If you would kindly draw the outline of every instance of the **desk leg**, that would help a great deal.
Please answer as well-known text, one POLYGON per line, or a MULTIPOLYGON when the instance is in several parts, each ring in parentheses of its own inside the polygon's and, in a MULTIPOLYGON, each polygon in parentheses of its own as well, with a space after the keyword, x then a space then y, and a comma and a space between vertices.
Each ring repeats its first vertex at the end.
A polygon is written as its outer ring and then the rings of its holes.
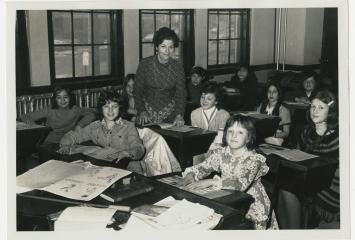
POLYGON ((302 199, 302 221, 301 225, 302 229, 312 229, 314 223, 311 223, 314 221, 310 221, 310 219, 313 220, 312 214, 313 204, 313 198, 309 196, 303 196, 302 199))

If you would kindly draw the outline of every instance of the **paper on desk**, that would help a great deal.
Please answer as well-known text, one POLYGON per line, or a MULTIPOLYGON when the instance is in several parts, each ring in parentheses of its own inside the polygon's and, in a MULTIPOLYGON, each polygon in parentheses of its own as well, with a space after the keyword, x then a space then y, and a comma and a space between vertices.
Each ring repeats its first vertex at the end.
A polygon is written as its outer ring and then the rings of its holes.
POLYGON ((17 177, 16 182, 17 186, 30 189, 38 189, 46 191, 65 197, 79 200, 88 201, 96 197, 116 181, 130 174, 131 172, 126 170, 108 167, 96 166, 88 162, 67 163, 65 162, 54 160, 50 160, 42 164, 17 177))
POLYGON ((69 230, 102 230, 106 229, 106 225, 112 223, 112 218, 116 210, 111 208, 99 208, 80 206, 74 207, 69 207, 64 210, 60 215, 55 224, 55 231, 62 230, 60 231, 69 230))
POLYGON ((222 215, 215 213, 213 209, 207 207, 199 204, 190 202, 184 199, 182 200, 176 200, 172 197, 168 197, 156 203, 155 205, 171 207, 157 217, 149 217, 140 215, 133 212, 126 225, 125 226, 124 230, 134 230, 138 229, 143 230, 150 230, 154 229, 167 230, 181 230, 186 229, 201 230, 205 230, 214 228, 219 222, 222 217, 222 215))
POLYGON ((214 210, 210 208, 197 203, 193 203, 184 199, 178 203, 173 206, 161 214, 157 218, 156 216, 156 221, 161 225, 171 228, 187 228, 196 224, 209 217, 213 215, 214 210))
POLYGON ((259 150, 261 150, 264 154, 268 155, 270 154, 274 154, 291 161, 296 161, 294 162, 301 161, 311 159, 319 156, 311 154, 310 154, 297 149, 291 149, 285 148, 278 146, 271 145, 267 144, 262 144, 259 146, 259 150))
POLYGON ((16 122, 16 130, 22 130, 31 129, 42 128, 46 127, 46 126, 35 124, 28 124, 23 122, 17 121, 16 122))

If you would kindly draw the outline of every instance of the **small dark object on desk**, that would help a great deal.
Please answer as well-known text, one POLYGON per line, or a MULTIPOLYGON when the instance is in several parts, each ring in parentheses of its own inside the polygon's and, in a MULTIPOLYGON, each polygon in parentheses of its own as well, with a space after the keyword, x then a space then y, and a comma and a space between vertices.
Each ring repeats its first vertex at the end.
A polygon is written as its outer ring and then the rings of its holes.
POLYGON ((110 201, 111 202, 117 202, 145 193, 152 191, 153 191, 154 187, 150 185, 143 182, 133 182, 127 185, 121 184, 116 185, 116 187, 105 190, 100 196, 106 200, 110 201))

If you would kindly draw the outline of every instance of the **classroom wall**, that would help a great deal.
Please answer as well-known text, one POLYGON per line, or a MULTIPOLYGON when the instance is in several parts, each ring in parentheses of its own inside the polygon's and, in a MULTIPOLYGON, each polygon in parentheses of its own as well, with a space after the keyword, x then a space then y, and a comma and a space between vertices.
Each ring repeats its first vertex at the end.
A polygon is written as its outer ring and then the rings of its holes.
POLYGON ((48 38, 47 15, 46 11, 35 10, 33 11, 28 11, 28 32, 27 32, 29 47, 30 71, 31 86, 41 86, 50 85, 50 74, 49 59, 48 38))
MULTIPOLYGON (((288 9, 286 17, 288 22, 284 22, 285 16, 285 11, 282 18, 281 25, 280 59, 280 63, 283 63, 284 50, 283 47, 284 42, 286 39, 285 58, 285 64, 296 65, 301 65, 299 66, 308 65, 319 64, 319 58, 321 57, 323 22, 324 9, 315 8, 301 9, 298 8, 294 9, 288 9), (286 32, 284 27, 286 23, 287 28, 286 32)), ((275 60, 277 53, 277 49, 275 49, 275 60)))
MULTIPOLYGON (((288 9, 287 53, 287 64, 301 65, 312 64, 316 64, 321 52, 323 9, 288 9)), ((33 86, 43 86, 50 85, 49 57, 48 48, 47 17, 47 11, 29 11, 28 19, 29 21, 29 40, 31 67, 30 65, 31 77, 31 82, 33 86)), ((251 14, 250 45, 250 61, 251 65, 261 65, 274 63, 275 19, 275 9, 252 9, 251 14)), ((124 39, 124 64, 125 74, 135 72, 139 62, 139 11, 134 9, 124 10, 123 17, 124 39)), ((207 9, 197 9, 195 16, 195 65, 207 66, 207 9)), ((256 74, 260 82, 265 82, 269 74, 270 70, 257 71, 256 74)), ((216 81, 221 82, 229 80, 231 75, 225 75, 215 76, 216 81)))

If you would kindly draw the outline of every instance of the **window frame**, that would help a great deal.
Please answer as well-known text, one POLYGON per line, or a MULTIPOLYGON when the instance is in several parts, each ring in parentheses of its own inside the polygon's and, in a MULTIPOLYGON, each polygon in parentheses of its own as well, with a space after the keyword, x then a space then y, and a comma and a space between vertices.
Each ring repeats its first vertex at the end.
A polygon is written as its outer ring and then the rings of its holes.
MULTIPOLYGON (((207 9, 207 53, 206 64, 208 73, 212 75, 218 75, 223 74, 234 73, 236 65, 240 63, 244 63, 249 64, 250 62, 250 9, 237 9, 207 9), (217 39, 209 39, 210 16, 210 12, 217 12, 217 16, 219 16, 221 11, 228 11, 229 20, 232 14, 231 11, 240 11, 241 17, 241 28, 239 29, 240 37, 236 38, 232 38, 228 35, 228 38, 224 38, 221 40, 228 40, 229 47, 228 58, 229 63, 230 61, 230 46, 231 40, 241 40, 241 52, 239 61, 235 63, 222 64, 218 64, 219 54, 219 50, 218 46, 221 39, 219 37, 219 30, 217 30, 217 39), (217 60, 216 58, 217 64, 209 65, 209 41, 217 41, 217 54, 216 52, 217 60), (243 33, 245 29, 245 37, 243 33), (243 28, 246 27, 246 29, 243 28)), ((219 29, 219 17, 217 20, 217 29, 219 29)), ((229 35, 231 31, 231 29, 229 26, 229 35)))
MULTIPOLYGON (((140 9, 139 12, 139 60, 143 59, 142 58, 142 48, 143 44, 148 43, 142 41, 142 14, 152 14, 154 19, 154 30, 153 35, 159 29, 156 29, 156 14, 169 14, 170 19, 169 24, 169 28, 171 28, 171 17, 172 13, 170 12, 182 11, 185 19, 185 26, 184 33, 185 39, 179 41, 179 47, 181 46, 181 42, 183 42, 183 50, 182 48, 183 57, 182 61, 184 69, 186 75, 189 75, 191 70, 195 63, 195 57, 194 26, 194 15, 195 9, 140 9), (166 11, 169 13, 159 13, 159 11, 166 11)), ((153 50, 155 56, 156 51, 153 50)))
POLYGON ((49 54, 50 67, 51 85, 79 85, 82 87, 88 87, 112 84, 116 85, 121 84, 124 76, 124 57, 123 40, 122 17, 122 10, 103 10, 47 10, 48 32, 49 54), (96 45, 106 45, 104 44, 95 44, 93 41, 93 34, 91 34, 91 43, 87 44, 76 44, 73 42, 69 44, 54 44, 53 26, 52 17, 52 12, 69 12, 71 15, 71 22, 72 30, 71 36, 73 41, 74 34, 73 24, 73 13, 89 13, 91 20, 91 33, 93 33, 93 13, 109 13, 110 17, 110 43, 108 45, 111 49, 110 57, 111 63, 111 73, 104 75, 94 75, 94 53, 92 50, 91 58, 92 66, 91 75, 89 76, 75 77, 74 46, 89 46, 93 49, 96 45), (55 58, 54 47, 57 46, 71 46, 73 50, 72 53, 72 60, 73 77, 63 78, 56 78, 55 73, 55 58))

